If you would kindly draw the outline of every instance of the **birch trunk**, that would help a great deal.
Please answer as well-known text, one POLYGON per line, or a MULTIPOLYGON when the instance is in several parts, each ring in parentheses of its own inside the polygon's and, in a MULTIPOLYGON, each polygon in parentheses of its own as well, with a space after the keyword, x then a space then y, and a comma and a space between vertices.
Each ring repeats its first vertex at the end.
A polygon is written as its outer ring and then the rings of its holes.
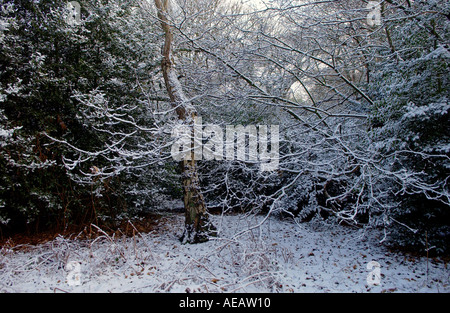
MULTIPOLYGON (((210 222, 207 213, 206 205, 200 189, 196 162, 192 151, 191 160, 182 160, 180 163, 182 173, 184 205, 185 213, 185 227, 181 238, 179 239, 184 243, 195 243, 207 241, 210 235, 215 234, 215 228, 210 222)), ((158 11, 158 15, 165 37, 165 41, 162 52, 163 56, 162 65, 162 69, 166 87, 168 94, 173 105, 180 120, 189 125, 194 129, 194 121, 197 114, 196 110, 185 95, 173 64, 172 49, 173 34, 168 20, 169 4, 169 0, 154 0, 158 11)))

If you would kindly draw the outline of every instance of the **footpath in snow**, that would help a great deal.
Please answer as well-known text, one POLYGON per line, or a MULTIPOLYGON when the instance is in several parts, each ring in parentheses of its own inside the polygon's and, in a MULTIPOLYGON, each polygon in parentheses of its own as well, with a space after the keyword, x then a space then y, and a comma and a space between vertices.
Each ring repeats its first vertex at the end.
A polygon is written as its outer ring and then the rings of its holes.
POLYGON ((318 222, 297 224, 291 220, 281 220, 270 217, 260 226, 264 216, 211 216, 219 231, 219 236, 205 243, 193 245, 181 245, 177 237, 181 234, 184 216, 176 214, 165 217, 158 230, 145 234, 136 232, 134 237, 114 237, 100 231, 100 236, 90 240, 71 239, 59 237, 50 242, 35 246, 3 246, 0 251, 0 292, 152 292, 363 292, 450 292, 448 265, 440 260, 415 257, 390 251, 380 244, 377 231, 363 234, 361 230, 318 222), (380 267, 375 266, 367 267, 370 261, 376 261, 380 267), (380 277, 374 276, 379 268, 380 277), (372 285, 379 279, 380 285, 372 285))

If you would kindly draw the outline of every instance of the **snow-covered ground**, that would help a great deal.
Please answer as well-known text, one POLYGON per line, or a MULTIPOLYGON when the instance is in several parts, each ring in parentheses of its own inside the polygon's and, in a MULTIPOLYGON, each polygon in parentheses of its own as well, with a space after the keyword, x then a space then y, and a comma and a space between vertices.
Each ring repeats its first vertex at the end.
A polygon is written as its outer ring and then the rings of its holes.
MULTIPOLYGON (((449 271, 445 263, 441 261, 410 256, 391 252, 380 244, 377 232, 362 234, 360 230, 317 222, 297 224, 290 220, 281 220, 271 217, 258 227, 264 217, 212 216, 213 221, 219 230, 219 236, 206 243, 194 245, 181 245, 177 238, 183 225, 183 215, 176 214, 167 216, 159 229, 147 234, 136 233, 134 237, 122 238, 103 234, 95 239, 87 240, 69 239, 61 237, 42 245, 22 247, 3 247, 0 251, 0 292, 225 292, 450 292, 449 271), (371 260, 380 264, 380 285, 369 284, 367 280, 369 274, 378 268, 367 269, 367 265, 371 260), (79 270, 79 284, 74 275, 79 270)), ((376 276, 369 275, 373 282, 376 276)))

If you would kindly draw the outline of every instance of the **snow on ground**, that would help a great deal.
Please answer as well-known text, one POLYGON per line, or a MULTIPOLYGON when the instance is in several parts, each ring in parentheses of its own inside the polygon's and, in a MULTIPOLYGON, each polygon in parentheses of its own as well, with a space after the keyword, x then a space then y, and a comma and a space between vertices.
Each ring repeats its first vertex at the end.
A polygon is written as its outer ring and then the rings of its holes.
POLYGON ((391 252, 379 244, 377 232, 362 234, 360 230, 317 222, 297 224, 290 220, 281 220, 271 217, 258 227, 265 217, 223 216, 212 216, 213 221, 219 230, 219 236, 206 243, 194 245, 181 245, 177 237, 182 232, 183 216, 179 214, 172 214, 165 218, 165 224, 159 230, 146 234, 137 233, 131 238, 109 236, 105 233, 95 239, 87 240, 71 239, 60 237, 43 245, 22 247, 3 247, 0 251, 0 292, 240 292, 450 292, 448 265, 441 261, 410 256, 391 252), (378 286, 369 285, 367 279, 371 271, 366 268, 370 260, 380 263, 381 280, 378 286), (73 276, 79 268, 79 286, 73 276))

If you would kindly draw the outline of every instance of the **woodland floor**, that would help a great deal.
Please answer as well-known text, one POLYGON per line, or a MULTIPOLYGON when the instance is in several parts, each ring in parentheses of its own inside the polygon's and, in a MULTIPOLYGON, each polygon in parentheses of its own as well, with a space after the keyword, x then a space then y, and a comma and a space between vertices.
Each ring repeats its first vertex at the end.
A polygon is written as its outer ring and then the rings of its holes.
POLYGON ((446 260, 422 257, 391 251, 379 243, 383 235, 375 230, 361 230, 313 220, 307 223, 297 224, 291 219, 268 218, 262 223, 265 217, 236 215, 227 216, 213 215, 212 219, 219 230, 219 235, 208 242, 194 245, 181 245, 178 239, 183 227, 183 214, 171 213, 158 216, 158 220, 136 222, 124 224, 120 231, 114 232, 94 227, 76 234, 37 236, 35 242, 26 242, 26 237, 15 237, 3 242, 0 251, 0 292, 228 292, 450 292, 450 272, 446 260), (379 286, 368 285, 367 277, 371 271, 366 268, 370 260, 380 263, 381 280, 379 286), (79 265, 79 285, 70 285, 75 271, 67 266, 71 261, 79 265))

